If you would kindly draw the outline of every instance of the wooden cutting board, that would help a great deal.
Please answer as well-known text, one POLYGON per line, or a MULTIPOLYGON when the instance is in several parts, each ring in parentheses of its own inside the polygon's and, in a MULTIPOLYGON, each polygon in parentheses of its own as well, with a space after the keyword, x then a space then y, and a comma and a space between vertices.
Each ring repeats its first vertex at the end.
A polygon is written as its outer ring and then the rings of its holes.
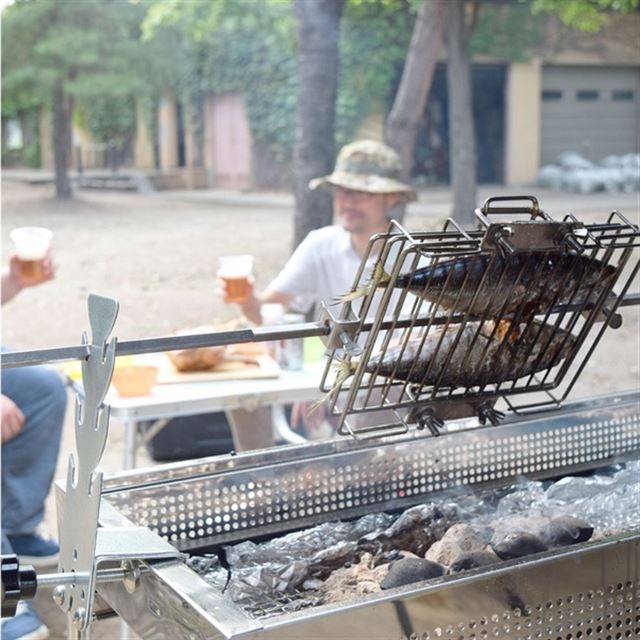
POLYGON ((174 384, 178 383, 214 381, 277 378, 280 374, 280 368, 273 358, 267 355, 256 356, 256 363, 236 362, 225 362, 213 370, 193 372, 179 372, 165 354, 154 354, 153 362, 145 356, 145 361, 158 367, 158 377, 155 384, 174 384))

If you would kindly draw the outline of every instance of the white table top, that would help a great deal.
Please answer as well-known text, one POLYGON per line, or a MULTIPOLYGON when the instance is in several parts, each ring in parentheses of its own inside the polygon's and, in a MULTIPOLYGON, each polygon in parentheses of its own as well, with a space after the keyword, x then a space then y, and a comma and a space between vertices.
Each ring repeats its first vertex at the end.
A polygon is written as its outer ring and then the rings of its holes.
MULTIPOLYGON (((110 390, 104 401, 111 406, 111 417, 115 419, 137 421, 196 414, 206 412, 241 408, 251 410, 261 406, 288 402, 317 400, 321 395, 319 388, 321 377, 325 367, 324 363, 306 364, 301 371, 282 370, 278 378, 195 382, 172 384, 158 384, 154 386, 150 395, 125 398, 110 390)), ((73 383, 80 388, 79 383, 73 383)))

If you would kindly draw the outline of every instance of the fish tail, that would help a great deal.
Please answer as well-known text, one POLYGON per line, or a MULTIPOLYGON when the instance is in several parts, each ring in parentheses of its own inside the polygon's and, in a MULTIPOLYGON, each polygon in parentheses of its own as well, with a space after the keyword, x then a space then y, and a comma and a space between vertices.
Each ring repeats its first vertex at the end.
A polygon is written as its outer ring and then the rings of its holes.
POLYGON ((311 413, 318 409, 323 403, 332 401, 337 395, 345 381, 354 373, 357 365, 345 358, 336 358, 336 359, 332 366, 337 372, 333 386, 325 395, 311 405, 308 412, 311 413))
POLYGON ((365 296, 369 295, 375 288, 385 286, 391 279, 389 275, 385 270, 381 262, 377 262, 372 276, 368 283, 357 288, 353 291, 344 295, 339 298, 339 302, 351 302, 365 296))

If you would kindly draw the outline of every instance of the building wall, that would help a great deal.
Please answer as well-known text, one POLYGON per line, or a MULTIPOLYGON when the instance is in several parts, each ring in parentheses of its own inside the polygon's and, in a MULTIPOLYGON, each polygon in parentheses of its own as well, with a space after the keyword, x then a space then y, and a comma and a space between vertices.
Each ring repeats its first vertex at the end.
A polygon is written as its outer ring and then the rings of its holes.
MULTIPOLYGON (((509 186, 535 182, 541 162, 541 145, 543 137, 549 135, 549 112, 542 109, 542 93, 546 77, 564 68, 565 78, 564 85, 572 85, 577 76, 584 75, 581 70, 601 70, 593 76, 604 78, 608 70, 617 75, 627 69, 640 73, 640 13, 632 12, 626 15, 611 14, 602 29, 596 33, 585 33, 562 25, 557 18, 550 17, 547 21, 544 38, 532 53, 531 62, 510 62, 506 94, 506 118, 505 181, 509 186), (571 75, 571 67, 575 68, 575 74, 571 75)), ((614 135, 620 136, 622 123, 603 123, 603 117, 615 119, 617 111, 613 107, 603 116, 602 110, 593 110, 592 127, 602 129, 604 124, 618 124, 618 129, 614 135)), ((627 133, 629 144, 625 152, 634 152, 637 144, 637 126, 629 126, 627 133)), ((582 151, 578 148, 566 150, 582 151)), ((567 127, 573 126, 569 120, 567 127)))
POLYGON ((41 169, 53 170, 54 163, 53 158, 52 131, 50 111, 45 107, 41 107, 39 114, 39 129, 41 157, 41 169))
POLYGON ((526 184, 534 181, 538 171, 540 155, 540 106, 541 72, 542 66, 539 59, 528 62, 511 63, 508 68, 506 86, 505 135, 505 184, 510 185, 526 184))
POLYGON ((226 188, 242 189, 251 187, 253 183, 252 174, 252 140, 243 95, 237 92, 214 94, 207 97, 205 104, 205 166, 215 185, 226 188))
POLYGON ((166 93, 161 99, 158 111, 158 135, 160 170, 165 171, 173 170, 178 167, 178 141, 177 118, 177 107, 175 97, 172 93, 166 93))
POLYGON ((143 170, 151 170, 155 168, 155 162, 153 144, 145 118, 143 107, 139 101, 136 105, 136 131, 134 143, 134 167, 143 170))
POLYGON ((585 66, 545 65, 542 72, 541 123, 541 165, 555 163, 559 155, 567 151, 575 151, 595 163, 610 155, 620 156, 630 153, 640 153, 640 68, 621 66, 585 66))

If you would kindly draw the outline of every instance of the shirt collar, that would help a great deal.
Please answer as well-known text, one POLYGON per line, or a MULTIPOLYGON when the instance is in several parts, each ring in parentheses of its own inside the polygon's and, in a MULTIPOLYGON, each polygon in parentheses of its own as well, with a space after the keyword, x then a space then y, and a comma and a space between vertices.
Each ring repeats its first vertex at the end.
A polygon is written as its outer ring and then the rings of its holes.
POLYGON ((351 235, 342 227, 338 225, 339 232, 336 243, 338 249, 340 253, 344 253, 355 252, 352 245, 351 240, 351 235))

